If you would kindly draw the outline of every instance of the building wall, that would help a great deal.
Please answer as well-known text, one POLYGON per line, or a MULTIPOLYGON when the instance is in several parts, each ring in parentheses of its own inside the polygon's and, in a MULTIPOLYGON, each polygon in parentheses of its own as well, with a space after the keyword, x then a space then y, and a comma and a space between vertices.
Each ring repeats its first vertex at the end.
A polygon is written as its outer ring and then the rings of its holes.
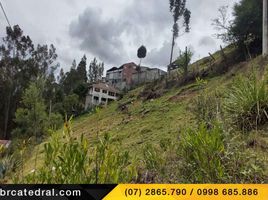
POLYGON ((95 91, 95 87, 92 88, 90 88, 87 97, 86 95, 85 110, 86 110, 91 107, 96 106, 102 104, 106 105, 111 101, 117 100, 118 96, 119 95, 115 93, 114 96, 110 95, 108 90, 107 93, 103 93, 103 89, 98 89, 100 90, 99 92, 95 91))
POLYGON ((148 70, 144 70, 139 73, 137 73, 133 74, 133 82, 135 85, 147 82, 151 82, 158 79, 163 75, 166 73, 159 69, 146 69, 148 70))
POLYGON ((125 81, 127 85, 131 85, 133 80, 132 75, 133 77, 133 74, 137 72, 135 68, 136 68, 136 65, 130 64, 128 64, 124 66, 123 69, 123 81, 125 81))
POLYGON ((106 80, 115 87, 120 90, 128 90, 135 87, 136 85, 147 82, 151 82, 157 79, 158 79, 165 74, 167 73, 157 68, 153 69, 152 69, 144 67, 143 66, 139 72, 137 72, 136 67, 136 65, 132 63, 128 63, 130 64, 125 64, 122 69, 114 70, 106 73, 106 80))

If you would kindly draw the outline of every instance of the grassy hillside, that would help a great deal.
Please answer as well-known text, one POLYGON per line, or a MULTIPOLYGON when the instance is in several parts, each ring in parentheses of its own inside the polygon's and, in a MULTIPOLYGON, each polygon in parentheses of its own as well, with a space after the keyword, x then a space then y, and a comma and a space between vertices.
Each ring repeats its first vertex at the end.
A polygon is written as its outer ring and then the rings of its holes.
MULTIPOLYGON (((201 79, 190 78, 187 80, 182 81, 177 72, 173 72, 167 81, 164 79, 140 87, 125 94, 123 98, 117 102, 112 103, 106 107, 101 109, 96 113, 90 113, 73 120, 72 132, 73 137, 79 138, 83 133, 92 148, 99 143, 98 137, 102 137, 108 132, 111 137, 111 144, 115 144, 118 149, 122 151, 128 151, 130 154, 130 162, 135 162, 137 166, 137 176, 143 176, 148 171, 146 158, 144 157, 147 145, 151 144, 159 160, 168 157, 169 159, 165 163, 166 167, 160 169, 169 170, 179 170, 175 168, 180 161, 179 157, 174 155, 180 146, 181 135, 186 129, 198 129, 198 120, 195 113, 196 102, 199 96, 203 94, 208 95, 218 93, 224 96, 225 92, 230 86, 235 78, 240 75, 251 74, 253 67, 260 71, 267 66, 267 62, 260 57, 258 57, 248 62, 239 62, 235 56, 234 51, 228 48, 225 52, 227 56, 227 61, 224 61, 219 51, 214 54, 216 61, 205 58, 195 63, 190 66, 190 73, 196 73, 200 74, 201 79), (167 151, 163 150, 166 143, 171 150, 167 151)), ((235 129, 231 130, 232 134, 236 134, 240 137, 239 141, 244 144, 242 151, 247 151, 262 159, 262 164, 268 169, 268 137, 267 126, 264 124, 255 131, 250 131, 245 134, 240 131, 235 129)), ((37 161, 37 166, 42 167, 44 156, 44 143, 34 148, 24 165, 24 174, 28 174, 35 166, 35 161, 37 161)), ((151 180, 154 181, 173 182, 180 181, 176 172, 169 174, 165 173, 165 178, 151 180)), ((139 177, 137 182, 142 182, 145 180, 139 177)), ((62 130, 59 130, 57 134, 61 134, 62 130)), ((268 170, 263 173, 268 175, 268 170)))

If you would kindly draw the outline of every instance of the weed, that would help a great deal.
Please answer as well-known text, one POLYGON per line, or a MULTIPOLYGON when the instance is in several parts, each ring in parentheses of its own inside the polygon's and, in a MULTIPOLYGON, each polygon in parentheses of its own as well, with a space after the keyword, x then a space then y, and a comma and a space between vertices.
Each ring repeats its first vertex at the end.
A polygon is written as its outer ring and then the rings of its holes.
POLYGON ((216 125, 211 130, 207 130, 206 126, 203 124, 201 124, 198 130, 187 130, 182 137, 181 146, 181 156, 184 160, 182 168, 181 167, 182 173, 186 180, 190 180, 193 182, 203 183, 204 182, 221 182, 224 177, 224 167, 220 157, 224 154, 224 148, 223 133, 220 127, 216 125))
POLYGON ((265 124, 268 120, 267 109, 268 111, 268 94, 265 82, 265 80, 260 79, 259 80, 255 72, 251 77, 243 77, 241 76, 234 81, 231 87, 227 92, 224 106, 232 121, 238 128, 244 131, 249 131, 255 129, 257 130, 258 126, 265 124))
POLYGON ((28 183, 44 183, 48 184, 55 183, 65 184, 86 183, 111 183, 126 182, 132 180, 135 176, 135 169, 128 160, 130 160, 128 152, 122 152, 118 150, 110 145, 110 138, 107 133, 103 139, 99 139, 100 141, 96 148, 89 148, 89 144, 82 134, 79 139, 72 136, 73 134, 70 121, 65 122, 63 134, 53 134, 51 140, 44 145, 44 151, 45 157, 44 166, 39 169, 33 169, 33 172, 17 182, 28 183))

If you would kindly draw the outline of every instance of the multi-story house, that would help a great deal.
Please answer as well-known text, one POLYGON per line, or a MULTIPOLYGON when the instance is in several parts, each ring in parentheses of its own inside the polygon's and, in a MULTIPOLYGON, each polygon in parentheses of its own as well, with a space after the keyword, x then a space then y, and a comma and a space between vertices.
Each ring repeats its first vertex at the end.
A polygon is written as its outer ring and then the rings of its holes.
POLYGON ((106 75, 106 81, 114 86, 120 90, 124 90, 124 89, 128 90, 140 84, 153 81, 154 80, 158 79, 162 76, 166 74, 166 72, 160 69, 156 68, 140 67, 135 64, 136 63, 130 62, 132 63, 127 63, 118 68, 116 67, 110 68, 112 69, 107 70, 106 75))
POLYGON ((106 105, 110 102, 118 99, 120 92, 111 85, 107 84, 109 83, 98 82, 100 83, 95 83, 90 86, 88 92, 87 97, 86 95, 85 109, 89 109, 88 108, 100 105, 106 105))

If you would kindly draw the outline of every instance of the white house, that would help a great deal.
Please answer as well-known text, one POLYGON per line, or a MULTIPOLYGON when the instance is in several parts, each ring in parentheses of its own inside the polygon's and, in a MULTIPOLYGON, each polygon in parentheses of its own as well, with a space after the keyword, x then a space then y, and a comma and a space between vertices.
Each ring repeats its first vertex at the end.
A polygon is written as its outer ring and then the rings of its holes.
POLYGON ((110 102, 118 99, 120 92, 112 86, 106 83, 101 82, 93 84, 89 87, 88 95, 87 93, 85 105, 85 110, 91 107, 97 106, 100 105, 106 105, 110 102))

